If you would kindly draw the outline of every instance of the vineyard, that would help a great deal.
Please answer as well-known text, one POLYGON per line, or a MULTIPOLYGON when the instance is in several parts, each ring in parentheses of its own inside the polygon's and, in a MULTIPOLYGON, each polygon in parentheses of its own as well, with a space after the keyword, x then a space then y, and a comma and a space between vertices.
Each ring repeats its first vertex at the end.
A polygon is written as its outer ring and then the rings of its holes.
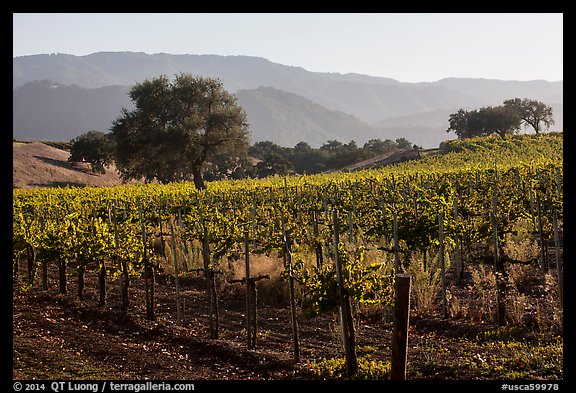
MULTIPOLYGON (((443 148, 450 152, 373 170, 250 180, 212 182, 200 192, 190 183, 128 185, 109 188, 72 188, 13 190, 13 279, 15 330, 25 336, 26 322, 20 318, 29 301, 44 309, 58 308, 67 319, 79 320, 74 336, 89 335, 106 325, 115 327, 110 345, 125 336, 128 349, 146 365, 147 353, 129 347, 136 340, 160 361, 160 334, 171 337, 172 362, 164 374, 153 374, 152 367, 138 374, 125 374, 109 365, 89 378, 240 379, 390 378, 391 336, 397 274, 407 273, 411 278, 408 379, 563 379, 562 324, 563 136, 559 133, 449 141, 443 148), (189 372, 193 347, 209 354, 220 368, 198 374, 189 372), (352 357, 357 367, 351 375, 348 367, 352 357), (457 361, 446 362, 447 350, 457 361)), ((33 373, 25 342, 14 338, 14 374, 22 378, 59 378, 57 374, 33 373)), ((41 316, 35 316, 35 326, 42 325, 41 316)))

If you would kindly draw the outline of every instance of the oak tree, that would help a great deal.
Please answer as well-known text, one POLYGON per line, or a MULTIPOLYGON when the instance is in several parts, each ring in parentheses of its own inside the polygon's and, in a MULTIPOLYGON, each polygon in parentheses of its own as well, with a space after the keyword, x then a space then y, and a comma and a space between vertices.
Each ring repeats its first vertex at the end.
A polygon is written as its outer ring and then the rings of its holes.
POLYGON ((165 76, 145 80, 132 87, 129 93, 131 99, 135 105, 135 109, 131 111, 123 109, 122 114, 113 124, 111 130, 116 143, 116 165, 123 179, 143 179, 148 182, 155 180, 164 183, 193 179, 196 189, 205 189, 203 174, 209 164, 218 157, 225 155, 239 160, 246 155, 249 145, 249 133, 246 113, 237 103, 235 97, 224 89, 222 82, 218 79, 195 76, 185 73, 180 73, 171 81, 165 76))

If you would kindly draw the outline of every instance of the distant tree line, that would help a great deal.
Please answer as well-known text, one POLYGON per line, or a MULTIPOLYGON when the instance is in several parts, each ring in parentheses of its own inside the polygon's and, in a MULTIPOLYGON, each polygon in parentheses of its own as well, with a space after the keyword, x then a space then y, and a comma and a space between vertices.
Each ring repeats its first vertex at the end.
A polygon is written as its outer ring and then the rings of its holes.
POLYGON ((308 143, 303 141, 290 148, 279 146, 270 141, 258 142, 249 148, 248 154, 260 161, 255 165, 255 176, 260 178, 278 174, 283 175, 294 173, 311 174, 340 169, 352 164, 398 149, 408 149, 412 148, 411 142, 404 138, 399 138, 394 141, 390 140, 372 139, 367 142, 360 148, 354 140, 345 143, 335 140, 329 140, 318 148, 312 148, 308 143))
POLYGON ((477 110, 466 111, 462 108, 456 113, 450 115, 448 132, 454 131, 459 139, 481 136, 486 136, 495 133, 503 137, 509 134, 518 133, 522 126, 526 128, 529 126, 533 128, 536 133, 540 133, 545 126, 547 129, 554 124, 552 108, 539 101, 526 98, 523 99, 517 98, 504 101, 502 105, 484 107, 477 110))
MULTIPOLYGON (((318 148, 313 148, 306 142, 300 142, 292 148, 280 146, 270 141, 258 142, 249 147, 246 152, 235 154, 217 154, 209 161, 205 163, 203 178, 208 181, 229 179, 260 178, 277 175, 281 176, 298 173, 303 174, 311 174, 340 169, 352 164, 399 149, 409 149, 415 147, 406 138, 399 138, 394 141, 390 140, 372 139, 359 148, 354 140, 346 144, 336 140, 329 140, 318 148)), ((79 136, 71 141, 71 154, 68 161, 75 163, 84 162, 90 165, 94 173, 105 173, 105 168, 116 162, 115 157, 118 152, 113 134, 94 130, 79 136)), ((182 161, 182 165, 186 165, 186 161, 182 161)))

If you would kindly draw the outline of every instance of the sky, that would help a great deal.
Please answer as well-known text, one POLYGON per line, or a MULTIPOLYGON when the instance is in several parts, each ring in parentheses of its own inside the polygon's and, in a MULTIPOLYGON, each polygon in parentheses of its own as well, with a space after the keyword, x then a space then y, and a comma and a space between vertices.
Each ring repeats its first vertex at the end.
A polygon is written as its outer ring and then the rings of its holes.
POLYGON ((463 77, 526 81, 541 79, 549 81, 563 80, 563 13, 284 13, 177 13, 14 13, 13 18, 13 56, 54 53, 63 53, 81 56, 102 51, 129 51, 150 53, 240 55, 263 57, 274 62, 320 72, 356 73, 392 78, 402 82, 432 82, 448 77, 463 77))

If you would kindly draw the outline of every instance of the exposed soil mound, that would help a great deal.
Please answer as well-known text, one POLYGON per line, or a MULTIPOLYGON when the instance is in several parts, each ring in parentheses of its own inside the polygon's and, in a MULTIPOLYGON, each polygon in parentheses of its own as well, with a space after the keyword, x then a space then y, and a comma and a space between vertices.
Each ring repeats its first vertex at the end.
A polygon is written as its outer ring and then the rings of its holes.
POLYGON ((104 175, 92 173, 88 164, 72 164, 68 162, 69 152, 52 147, 40 142, 25 143, 13 142, 13 188, 55 187, 76 186, 80 187, 89 186, 113 186, 123 184, 114 166, 109 167, 104 175))

